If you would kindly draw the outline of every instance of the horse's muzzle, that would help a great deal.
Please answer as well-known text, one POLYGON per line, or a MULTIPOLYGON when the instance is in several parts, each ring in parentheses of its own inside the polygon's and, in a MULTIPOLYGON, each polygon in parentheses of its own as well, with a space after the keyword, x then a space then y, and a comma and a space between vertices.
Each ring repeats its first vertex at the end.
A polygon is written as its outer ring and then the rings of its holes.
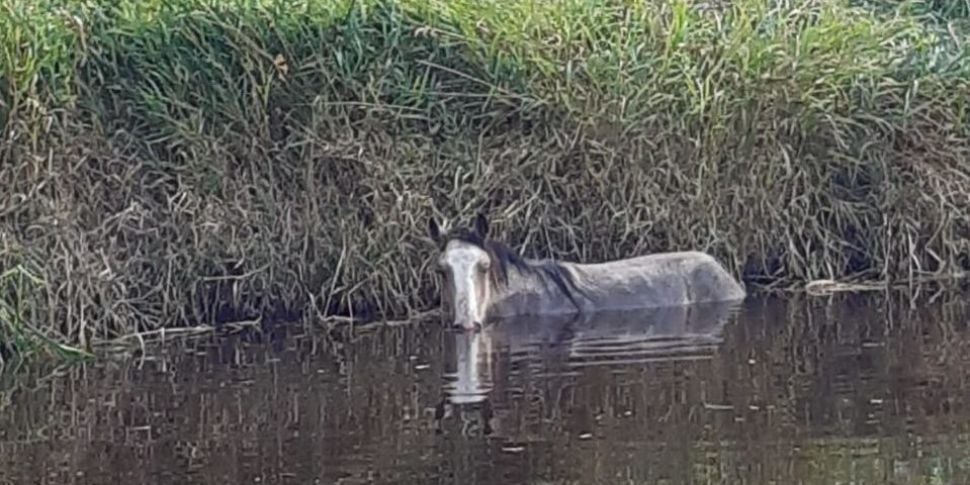
POLYGON ((471 332, 476 331, 480 331, 483 325, 479 322, 473 321, 466 321, 464 322, 455 322, 454 327, 462 330, 471 332))

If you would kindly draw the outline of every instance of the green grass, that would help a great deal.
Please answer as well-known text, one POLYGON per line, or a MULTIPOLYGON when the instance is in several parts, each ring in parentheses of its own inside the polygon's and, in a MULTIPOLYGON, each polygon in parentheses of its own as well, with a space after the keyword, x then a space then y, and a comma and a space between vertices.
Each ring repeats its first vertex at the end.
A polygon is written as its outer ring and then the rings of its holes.
POLYGON ((35 326, 69 345, 170 326, 333 312, 367 316, 400 315, 434 304, 437 286, 428 267, 432 248, 424 239, 425 220, 432 214, 467 217, 481 209, 489 211, 499 236, 529 255, 596 261, 655 251, 694 249, 710 251, 750 284, 786 285, 817 278, 909 279, 970 268, 970 130, 967 125, 970 69, 966 4, 937 2, 740 0, 699 5, 685 0, 419 1, 294 2, 266 1, 85 2, 8 0, 0 10, 0 182, 10 196, 0 199, 0 232, 49 284, 23 302, 35 326))

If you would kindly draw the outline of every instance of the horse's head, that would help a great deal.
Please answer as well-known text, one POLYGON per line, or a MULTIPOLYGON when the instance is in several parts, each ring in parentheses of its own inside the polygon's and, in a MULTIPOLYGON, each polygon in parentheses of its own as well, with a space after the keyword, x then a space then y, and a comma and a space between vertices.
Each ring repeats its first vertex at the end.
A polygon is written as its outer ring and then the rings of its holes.
POLYGON ((466 330, 480 329, 484 323, 492 286, 491 272, 495 263, 486 243, 488 232, 488 220, 480 213, 476 218, 472 229, 443 230, 433 218, 429 220, 429 234, 438 246, 440 251, 437 261, 437 268, 443 279, 441 300, 443 309, 449 313, 453 324, 466 330))

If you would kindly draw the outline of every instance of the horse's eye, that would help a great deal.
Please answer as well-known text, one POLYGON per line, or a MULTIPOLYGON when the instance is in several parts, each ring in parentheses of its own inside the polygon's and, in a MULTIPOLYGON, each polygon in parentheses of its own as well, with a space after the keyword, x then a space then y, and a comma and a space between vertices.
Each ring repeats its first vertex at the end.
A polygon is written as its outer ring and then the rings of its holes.
POLYGON ((490 266, 491 263, 490 260, 484 260, 480 263, 479 267, 483 270, 487 270, 490 266))

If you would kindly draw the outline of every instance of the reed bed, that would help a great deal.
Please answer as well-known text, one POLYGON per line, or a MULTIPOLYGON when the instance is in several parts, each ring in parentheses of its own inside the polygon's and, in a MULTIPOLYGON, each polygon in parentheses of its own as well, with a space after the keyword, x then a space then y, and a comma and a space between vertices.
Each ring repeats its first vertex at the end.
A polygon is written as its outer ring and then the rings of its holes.
POLYGON ((496 235, 528 255, 597 261, 656 251, 696 249, 712 252, 750 285, 785 286, 815 279, 885 281, 953 274, 970 268, 970 164, 966 2, 921 2, 741 0, 730 2, 583 0, 535 0, 134 1, 8 0, 0 9, 0 269, 35 267, 38 284, 19 286, 20 315, 46 337, 85 349, 100 340, 176 326, 342 314, 367 319, 405 316, 435 304, 438 285, 429 269, 431 250, 424 228, 429 215, 466 220, 478 210, 491 214, 496 235))

